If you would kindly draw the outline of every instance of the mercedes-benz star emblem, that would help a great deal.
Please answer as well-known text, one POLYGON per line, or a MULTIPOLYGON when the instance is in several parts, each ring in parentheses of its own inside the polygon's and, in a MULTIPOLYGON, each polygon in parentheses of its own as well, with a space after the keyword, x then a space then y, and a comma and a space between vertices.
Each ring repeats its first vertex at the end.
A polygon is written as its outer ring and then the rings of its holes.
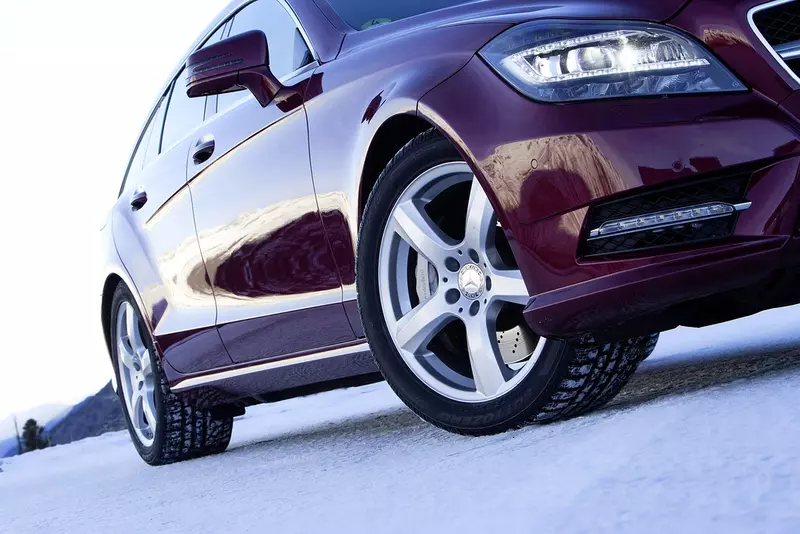
POLYGON ((479 299, 484 292, 485 286, 485 277, 483 272, 480 267, 475 264, 470 263, 463 266, 459 272, 458 279, 459 289, 466 298, 471 299, 479 299))

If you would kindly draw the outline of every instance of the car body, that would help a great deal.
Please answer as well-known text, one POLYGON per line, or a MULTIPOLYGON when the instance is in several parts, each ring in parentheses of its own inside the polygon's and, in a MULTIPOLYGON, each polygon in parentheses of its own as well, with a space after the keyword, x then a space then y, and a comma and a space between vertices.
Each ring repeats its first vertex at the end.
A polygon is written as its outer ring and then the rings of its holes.
MULTIPOLYGON (((293 94, 263 107, 249 92, 186 99, 183 59, 159 98, 138 145, 152 148, 136 152, 103 232, 106 253, 101 316, 111 350, 111 296, 117 284, 126 284, 135 298, 173 392, 212 388, 224 394, 220 403, 251 401, 374 378, 378 370, 370 354, 356 299, 356 250, 360 224, 370 191, 393 156, 414 137, 433 127, 454 145, 482 185, 512 246, 530 296, 523 314, 535 334, 565 340, 643 335, 684 325, 701 326, 800 301, 792 271, 800 256, 798 245, 800 85, 789 55, 783 59, 753 15, 793 3, 753 0, 573 1, 503 0, 463 2, 357 32, 324 0, 259 0, 283 7, 312 55, 301 67, 277 76, 293 94), (524 22, 571 21, 649 21, 691 36, 744 84, 738 91, 556 103, 536 101, 509 84, 478 52, 499 36, 524 22), (604 222, 618 220, 644 197, 653 212, 715 200, 713 189, 732 180, 742 184, 731 203, 740 207, 706 237, 652 233, 658 244, 618 243, 594 250, 590 234, 604 222), (170 133, 173 105, 176 117, 195 113, 170 133)), ((252 0, 236 0, 208 27, 190 50, 225 39, 252 0)), ((275 60, 270 32, 266 30, 271 60, 275 60)))

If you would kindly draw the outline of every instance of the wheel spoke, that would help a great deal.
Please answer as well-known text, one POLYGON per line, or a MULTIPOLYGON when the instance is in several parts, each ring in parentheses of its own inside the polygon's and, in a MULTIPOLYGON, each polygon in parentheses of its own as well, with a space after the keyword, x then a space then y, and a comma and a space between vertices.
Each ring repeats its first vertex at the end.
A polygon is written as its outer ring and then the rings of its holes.
POLYGON ((146 385, 141 392, 142 406, 142 410, 145 417, 150 428, 154 430, 156 424, 154 393, 152 389, 146 385))
POLYGON ((480 250, 486 250, 490 240, 496 228, 496 225, 493 208, 485 192, 477 179, 473 179, 467 212, 465 239, 470 245, 480 250))
POLYGON ((134 371, 134 362, 135 358, 133 353, 127 342, 122 338, 120 338, 117 344, 118 356, 119 360, 125 368, 134 371))
POLYGON ((143 397, 137 383, 133 382, 131 385, 132 389, 130 397, 130 413, 131 421, 134 427, 141 430, 143 427, 141 418, 139 413, 143 413, 143 397))
POLYGON ((431 262, 438 265, 442 263, 447 256, 455 250, 456 245, 448 242, 449 240, 443 233, 413 201, 406 201, 395 208, 393 219, 396 232, 415 250, 431 262))
POLYGON ((148 376, 152 374, 152 367, 151 356, 148 350, 145 349, 143 353, 140 358, 141 372, 143 376, 148 376))
POLYGON ((140 357, 145 349, 139 326, 139 319, 138 315, 130 304, 126 304, 126 322, 127 338, 135 354, 140 357))
POLYGON ((124 304, 125 320, 125 335, 130 341, 133 346, 134 337, 136 330, 136 317, 133 309, 131 305, 127 303, 124 304))
POLYGON ((495 349, 486 319, 480 315, 474 319, 466 322, 467 340, 470 362, 477 391, 487 397, 491 396, 498 392, 507 380, 504 373, 504 365, 495 349))
POLYGON ((530 297, 527 287, 519 270, 496 270, 492 269, 488 276, 491 278, 491 294, 493 300, 523 305, 527 305, 530 297))
POLYGON ((156 420, 154 389, 155 382, 153 364, 143 333, 140 316, 131 302, 124 302, 118 309, 116 319, 118 361, 120 384, 120 392, 136 439, 146 447, 153 443, 156 420))
POLYGON ((397 322, 395 339, 400 347, 407 351, 414 353, 427 344, 454 316, 447 308, 447 303, 439 293, 420 304, 397 322))

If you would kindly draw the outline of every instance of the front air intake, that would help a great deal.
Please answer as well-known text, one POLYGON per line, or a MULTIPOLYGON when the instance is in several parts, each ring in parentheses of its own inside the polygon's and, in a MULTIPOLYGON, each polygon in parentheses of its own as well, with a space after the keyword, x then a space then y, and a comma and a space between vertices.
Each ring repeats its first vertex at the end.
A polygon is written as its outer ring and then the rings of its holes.
POLYGON ((600 204, 591 208, 587 218, 585 235, 580 252, 582 256, 602 256, 643 251, 678 245, 699 243, 732 235, 740 212, 750 207, 745 197, 750 175, 743 174, 734 176, 720 177, 674 186, 651 189, 647 192, 600 204))

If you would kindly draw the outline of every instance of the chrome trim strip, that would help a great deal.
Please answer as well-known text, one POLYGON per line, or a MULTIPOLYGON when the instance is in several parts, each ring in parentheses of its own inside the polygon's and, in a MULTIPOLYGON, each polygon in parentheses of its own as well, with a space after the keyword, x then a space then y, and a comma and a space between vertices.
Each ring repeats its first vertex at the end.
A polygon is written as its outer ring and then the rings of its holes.
POLYGON ((178 392, 221 381, 266 371, 332 358, 353 354, 363 353, 371 351, 367 342, 323 351, 254 365, 185 379, 171 387, 172 392, 178 392))
POLYGON ((320 66, 320 65, 316 59, 310 63, 280 78, 279 81, 283 83, 289 80, 307 73, 308 72, 312 71, 320 66))
POLYGON ((343 287, 342 296, 343 301, 346 302, 350 301, 357 300, 357 292, 356 287, 353 283, 353 285, 348 285, 343 287))
POLYGON ((319 62, 319 57, 312 43, 310 38, 302 24, 291 6, 284 0, 278 0, 279 3, 282 4, 289 14, 298 28, 310 51, 314 60, 319 62))
MULTIPOLYGON (((738 212, 744 211, 748 209, 753 205, 751 201, 734 204, 722 202, 712 202, 700 205, 703 206, 710 204, 726 204, 734 208, 734 212, 717 215, 691 219, 683 221, 673 222, 639 228, 618 232, 600 235, 600 230, 607 224, 626 219, 637 217, 633 216, 604 222, 601 226, 590 231, 588 241, 603 239, 645 231, 655 230, 697 222, 732 216, 738 212)), ((658 212, 653 212, 641 214, 638 216, 644 216, 667 212, 673 210, 663 210, 658 212)), ((674 209, 691 209, 699 206, 688 206, 679 208, 674 209)))
POLYGON ((800 57, 800 40, 786 43, 774 47, 775 51, 780 55, 782 59, 787 60, 796 59, 794 58, 800 57))
POLYGON ((787 71, 797 84, 800 84, 800 78, 785 62, 779 53, 770 45, 756 25, 753 17, 755 13, 773 7, 793 2, 795 0, 774 0, 774 1, 753 7, 748 11, 747 16, 748 23, 756 36, 766 48, 777 62, 787 71))

